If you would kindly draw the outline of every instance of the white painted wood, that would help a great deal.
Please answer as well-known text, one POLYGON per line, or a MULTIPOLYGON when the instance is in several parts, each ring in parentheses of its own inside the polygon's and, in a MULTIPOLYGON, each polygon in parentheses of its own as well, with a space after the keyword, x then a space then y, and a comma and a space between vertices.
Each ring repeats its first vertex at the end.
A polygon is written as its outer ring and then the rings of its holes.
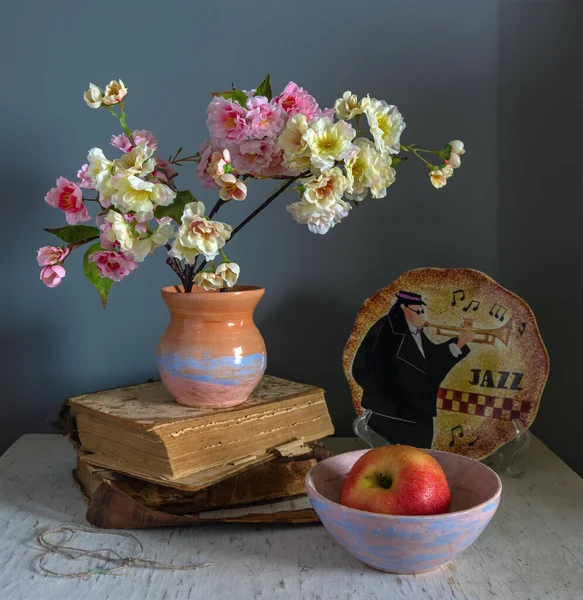
MULTIPOLYGON (((85 505, 70 476, 76 456, 66 440, 56 435, 26 434, 0 458, 0 599, 5 600, 134 600, 256 599, 330 600, 395 600, 399 599, 464 600, 580 600, 583 596, 583 481, 535 438, 520 462, 526 477, 504 480, 503 499, 497 515, 478 541, 454 562, 427 575, 397 576, 375 572, 347 554, 320 525, 283 526, 218 524, 198 527, 133 531, 145 548, 145 557, 176 564, 211 561, 215 565, 195 572, 134 569, 117 576, 98 576, 87 580, 59 579, 38 573, 34 537, 39 530, 64 524, 84 524, 85 505)), ((358 447, 353 440, 335 441, 335 449, 358 447)))

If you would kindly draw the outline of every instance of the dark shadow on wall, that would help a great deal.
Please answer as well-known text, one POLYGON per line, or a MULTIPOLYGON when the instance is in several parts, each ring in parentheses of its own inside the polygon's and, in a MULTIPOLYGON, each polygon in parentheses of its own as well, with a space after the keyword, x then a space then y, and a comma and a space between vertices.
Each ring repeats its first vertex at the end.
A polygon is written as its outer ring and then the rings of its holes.
POLYGON ((583 385, 580 372, 583 364, 583 237, 582 202, 583 194, 581 92, 580 68, 583 63, 583 42, 580 33, 583 22, 583 3, 574 2, 499 2, 499 281, 520 295, 533 307, 551 359, 551 374, 533 430, 536 434, 577 471, 583 475, 583 457, 580 431, 583 420, 583 385))
POLYGON ((258 323, 266 343, 268 358, 267 372, 273 375, 322 387, 326 392, 327 405, 333 421, 336 435, 351 435, 350 424, 356 416, 353 409, 350 395, 342 367, 342 353, 351 330, 354 317, 348 310, 321 296, 313 296, 306 294, 298 294, 277 305, 277 309, 258 323))
POLYGON ((53 409, 56 405, 51 396, 58 387, 58 378, 66 358, 53 351, 59 339, 58 329, 41 322, 33 323, 11 323, 11 329, 0 334, 0 348, 2 348, 2 359, 0 363, 0 377, 4 391, 2 399, 3 418, 0 422, 0 438, 3 450, 14 442, 25 432, 56 432, 48 422, 57 416, 53 409))

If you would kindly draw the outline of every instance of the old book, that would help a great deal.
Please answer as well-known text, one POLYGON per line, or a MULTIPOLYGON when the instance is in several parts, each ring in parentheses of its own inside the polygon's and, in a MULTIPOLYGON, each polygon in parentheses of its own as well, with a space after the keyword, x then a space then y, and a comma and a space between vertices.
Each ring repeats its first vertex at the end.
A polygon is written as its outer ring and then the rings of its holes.
POLYGON ((234 476, 198 491, 187 491, 152 483, 88 464, 83 459, 83 452, 77 448, 78 460, 75 475, 83 490, 85 495, 91 498, 101 483, 105 482, 143 506, 175 514, 187 514, 203 511, 289 498, 305 494, 305 477, 310 468, 319 461, 330 455, 323 443, 312 444, 303 455, 276 459, 269 463, 256 466, 234 476))
POLYGON ((306 496, 243 507, 222 509, 189 515, 181 515, 171 514, 143 506, 107 483, 101 483, 90 500, 86 517, 88 522, 93 526, 105 529, 138 529, 154 527, 196 525, 220 522, 273 523, 314 523, 320 521, 306 496))
POLYGON ((68 400, 80 444, 86 454, 84 460, 91 464, 151 481, 176 483, 192 490, 230 476, 255 464, 269 461, 278 455, 275 449, 293 443, 313 441, 331 435, 333 429, 322 389, 269 376, 264 377, 246 404, 227 409, 200 409, 184 407, 173 400, 159 381, 73 397, 68 400))
POLYGON ((268 464, 253 468, 242 474, 199 492, 184 492, 92 467, 80 459, 74 472, 74 477, 88 503, 87 519, 90 524, 102 528, 141 528, 165 526, 192 525, 215 522, 286 523, 309 523, 319 521, 305 494, 304 479, 307 472, 317 461, 327 456, 327 450, 321 445, 316 445, 307 456, 275 460, 268 464))

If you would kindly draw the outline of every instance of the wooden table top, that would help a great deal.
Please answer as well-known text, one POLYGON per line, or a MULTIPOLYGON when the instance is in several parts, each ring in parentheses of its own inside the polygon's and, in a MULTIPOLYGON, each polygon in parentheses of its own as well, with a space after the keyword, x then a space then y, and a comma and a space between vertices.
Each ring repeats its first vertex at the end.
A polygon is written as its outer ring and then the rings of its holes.
MULTIPOLYGON (((503 478, 503 495, 499 511, 477 542, 453 562, 427 574, 406 576, 385 574, 370 569, 351 556, 332 539, 321 525, 284 526, 220 524, 196 527, 132 531, 144 546, 144 557, 168 563, 210 562, 214 565, 195 571, 169 571, 135 567, 118 575, 97 575, 85 580, 50 577, 38 571, 40 551, 35 542, 36 534, 47 528, 70 524, 83 525, 86 506, 71 477, 76 455, 67 440, 58 435, 30 434, 21 437, 0 459, 0 597, 7 600, 107 600, 282 599, 307 600, 350 599, 383 600, 428 598, 434 600, 578 600, 583 599, 583 480, 535 437, 520 461, 523 478, 503 478)), ((334 451, 355 449, 358 443, 350 438, 335 438, 330 445, 334 451)))

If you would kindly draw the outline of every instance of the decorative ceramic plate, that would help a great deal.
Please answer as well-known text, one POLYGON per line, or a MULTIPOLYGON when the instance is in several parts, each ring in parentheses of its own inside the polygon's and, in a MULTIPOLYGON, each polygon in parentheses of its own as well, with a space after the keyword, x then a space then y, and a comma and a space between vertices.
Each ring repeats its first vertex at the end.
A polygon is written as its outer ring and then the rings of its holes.
POLYGON ((357 414, 368 408, 373 412, 368 426, 391 443, 399 443, 455 452, 477 459, 485 457, 516 436, 517 426, 529 427, 535 418, 549 371, 549 359, 532 311, 525 301, 482 273, 471 269, 442 269, 424 268, 407 272, 365 301, 357 315, 353 330, 344 351, 343 364, 357 414))

